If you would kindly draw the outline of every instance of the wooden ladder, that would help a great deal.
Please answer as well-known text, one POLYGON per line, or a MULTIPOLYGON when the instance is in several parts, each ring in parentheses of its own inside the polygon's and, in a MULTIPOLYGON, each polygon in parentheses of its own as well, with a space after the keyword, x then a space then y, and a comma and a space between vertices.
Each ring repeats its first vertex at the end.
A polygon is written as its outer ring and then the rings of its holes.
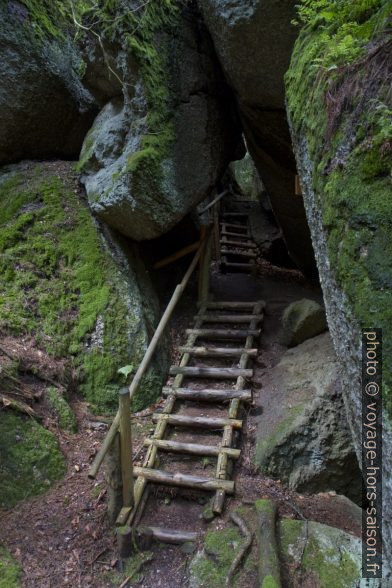
POLYGON ((240 451, 235 445, 235 432, 242 430, 241 403, 252 401, 252 392, 249 383, 254 371, 248 365, 257 354, 255 338, 259 336, 265 305, 264 301, 248 302, 207 302, 201 305, 198 313, 194 318, 193 328, 186 330, 186 343, 178 349, 182 353, 179 363, 170 369, 171 383, 162 389, 166 399, 161 412, 154 414, 155 429, 153 434, 144 441, 147 451, 142 467, 134 467, 135 484, 134 489, 134 508, 123 507, 117 520, 117 525, 131 527, 135 533, 146 533, 162 542, 178 543, 194 540, 197 534, 175 529, 139 526, 148 495, 146 488, 149 483, 167 486, 185 487, 213 493, 212 510, 216 515, 222 512, 226 495, 235 493, 235 484, 231 477, 233 460, 239 459, 240 451), (209 477, 180 472, 172 472, 156 467, 159 452, 216 457, 215 476, 209 477), (221 430, 221 441, 216 445, 198 443, 180 442, 170 438, 173 428, 221 430), (205 416, 206 407, 220 407, 227 404, 227 413, 225 417, 205 416), (200 404, 204 415, 186 414, 188 400, 200 404), (200 378, 223 381, 218 388, 200 388, 200 378), (189 365, 192 361, 199 362, 205 358, 212 358, 215 367, 204 367, 189 365), (238 358, 238 366, 228 368, 223 364, 229 358, 238 358))
POLYGON ((257 247, 252 239, 249 224, 249 215, 245 212, 224 212, 222 216, 220 224, 220 249, 221 269, 223 273, 232 272, 239 272, 252 273, 255 269, 257 256, 257 247))

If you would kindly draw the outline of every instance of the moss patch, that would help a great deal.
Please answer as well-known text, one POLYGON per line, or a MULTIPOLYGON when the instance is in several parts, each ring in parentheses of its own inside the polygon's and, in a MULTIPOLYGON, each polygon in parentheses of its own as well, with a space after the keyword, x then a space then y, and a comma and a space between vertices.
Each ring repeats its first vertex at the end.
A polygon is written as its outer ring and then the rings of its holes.
POLYGON ((18 563, 10 554, 4 547, 0 547, 0 588, 18 588, 21 584, 21 569, 18 563))
MULTIPOLYGON (((117 368, 131 362, 137 365, 144 353, 146 342, 145 321, 154 322, 148 302, 142 302, 134 276, 121 272, 106 248, 96 225, 78 192, 76 176, 70 164, 62 163, 63 173, 59 174, 48 164, 35 164, 27 168, 19 167, 0 178, 0 272, 3 278, 0 284, 0 332, 34 336, 37 345, 54 357, 65 357, 76 371, 81 388, 87 399, 98 412, 113 412, 118 404, 118 388, 124 384, 117 368)), ((160 378, 152 369, 144 379, 134 405, 135 411, 155 399, 159 392, 160 378)))
POLYGON ((66 468, 64 458, 59 449, 57 441, 53 435, 32 419, 24 418, 10 411, 0 413, 0 426, 1 430, 0 445, 0 508, 11 508, 19 501, 47 490, 53 482, 64 475, 66 468))
POLYGON ((77 422, 74 414, 71 408, 68 403, 56 387, 49 387, 47 390, 47 395, 50 406, 55 413, 58 420, 58 423, 61 429, 73 433, 77 431, 77 422))

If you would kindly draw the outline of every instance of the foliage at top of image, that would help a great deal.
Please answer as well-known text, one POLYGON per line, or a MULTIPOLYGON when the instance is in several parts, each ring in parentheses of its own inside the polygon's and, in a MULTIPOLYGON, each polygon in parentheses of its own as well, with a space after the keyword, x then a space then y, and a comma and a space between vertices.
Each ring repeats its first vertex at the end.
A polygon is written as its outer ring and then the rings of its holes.
POLYGON ((386 16, 390 15, 392 6, 389 0, 346 0, 302 0, 297 7, 298 17, 294 23, 308 28, 312 30, 317 30, 322 32, 319 42, 319 52, 313 61, 315 67, 321 66, 327 69, 332 70, 355 60, 364 52, 367 43, 378 34, 388 31, 392 32, 392 19, 386 20, 386 16))

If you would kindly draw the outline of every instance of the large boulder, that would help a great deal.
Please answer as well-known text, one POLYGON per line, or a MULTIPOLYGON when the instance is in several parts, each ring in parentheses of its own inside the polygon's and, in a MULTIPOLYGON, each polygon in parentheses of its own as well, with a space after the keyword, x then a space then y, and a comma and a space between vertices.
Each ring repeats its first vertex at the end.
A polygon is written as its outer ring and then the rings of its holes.
POLYGON ((277 1, 273 0, 198 0, 208 29, 211 34, 218 57, 228 82, 235 94, 248 147, 270 197, 274 213, 282 229, 291 256, 300 267, 312 272, 314 260, 302 199, 294 195, 294 181, 296 169, 285 111, 284 75, 289 66, 291 53, 298 31, 291 23, 295 16, 296 0, 277 1))
POLYGON ((355 455, 349 428, 346 420, 337 361, 329 334, 326 333, 310 339, 285 353, 279 363, 273 369, 261 392, 260 404, 266 407, 259 419, 257 436, 256 463, 266 474, 281 479, 291 488, 299 491, 314 492, 333 490, 346 495, 357 502, 361 502, 361 489, 360 472, 355 455))
POLYGON ((379 327, 383 332, 383 386, 384 408, 383 447, 383 536, 387 555, 392 561, 392 404, 391 400, 392 380, 392 260, 391 239, 392 215, 390 173, 392 161, 390 111, 390 82, 392 63, 388 30, 391 8, 385 3, 376 3, 371 8, 345 1, 337 12, 331 1, 332 19, 327 21, 311 11, 295 47, 290 68, 286 78, 288 111, 307 215, 317 262, 329 326, 335 348, 343 369, 343 392, 346 410, 358 458, 361 464, 362 415, 361 368, 361 329, 379 327), (344 40, 339 34, 344 29, 344 40))
MULTIPOLYGON (((24 3, 13 1, 4 1, 0 7, 0 165, 25 158, 51 158, 56 157, 77 158, 85 135, 96 113, 94 99, 80 82, 80 74, 83 68, 83 61, 70 36, 52 33, 48 34, 42 30, 42 23, 38 22, 36 12, 30 12, 24 3)), ((52 24, 55 29, 57 23, 50 23, 50 16, 44 12, 48 9, 41 7, 42 19, 47 19, 47 26, 52 24)))
POLYGON ((80 168, 91 208, 96 215, 123 234, 136 240, 152 239, 164 234, 209 194, 226 168, 240 139, 240 133, 231 106, 231 99, 219 69, 208 34, 197 15, 189 9, 180 10, 147 5, 134 35, 134 44, 117 57, 124 81, 124 95, 108 102, 100 113, 85 140, 80 160, 80 168), (153 20, 148 18, 150 10, 158 11, 153 20), (145 54, 150 56, 146 63, 145 54))
MULTIPOLYGON (((0 336, 28 337, 33 347, 65 362, 92 408, 101 413, 114 411, 118 405, 118 389, 126 383, 124 376, 118 373, 118 369, 131 364, 136 368, 142 359, 157 322, 160 311, 158 301, 136 247, 131 247, 116 240, 96 223, 85 203, 71 162, 57 162, 48 163, 23 163, 0 169, 0 270, 2 277, 0 285, 0 336)), ((160 393, 160 387, 167 366, 164 351, 160 348, 137 393, 133 408, 137 410, 151 403, 160 393)))

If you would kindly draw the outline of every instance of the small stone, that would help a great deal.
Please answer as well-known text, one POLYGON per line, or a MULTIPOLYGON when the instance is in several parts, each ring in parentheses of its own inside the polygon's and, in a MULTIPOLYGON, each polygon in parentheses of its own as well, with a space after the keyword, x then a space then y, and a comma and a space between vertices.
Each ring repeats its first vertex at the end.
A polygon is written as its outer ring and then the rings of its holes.
POLYGON ((324 307, 314 301, 309 299, 303 299, 294 302, 285 308, 282 318, 282 331, 280 337, 281 343, 289 347, 293 347, 323 332, 327 329, 327 325, 324 307))
POLYGON ((202 516, 205 521, 210 522, 215 518, 211 505, 208 505, 203 511, 202 516))
POLYGON ((195 542, 189 541, 181 545, 183 546, 181 546, 180 550, 184 553, 187 554, 192 554, 194 553, 196 549, 196 545, 195 542))

